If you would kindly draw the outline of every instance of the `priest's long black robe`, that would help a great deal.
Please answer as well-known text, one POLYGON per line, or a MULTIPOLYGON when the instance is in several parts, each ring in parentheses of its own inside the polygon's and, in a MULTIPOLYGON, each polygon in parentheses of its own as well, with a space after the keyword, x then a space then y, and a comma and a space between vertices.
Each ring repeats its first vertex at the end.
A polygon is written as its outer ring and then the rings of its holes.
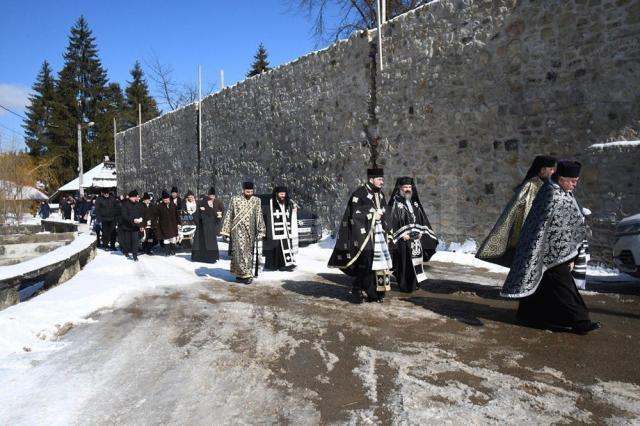
POLYGON ((519 319, 549 327, 572 327, 583 321, 589 321, 587 308, 576 287, 569 265, 578 256, 579 250, 586 237, 585 218, 572 193, 566 192, 553 180, 548 180, 539 190, 524 224, 512 266, 501 291, 503 297, 521 299, 518 314, 519 319))
POLYGON ((210 205, 208 200, 203 200, 198 202, 196 211, 193 215, 193 219, 196 226, 196 231, 193 239, 191 259, 196 262, 215 263, 219 258, 219 252, 217 243, 217 239, 223 219, 224 211, 224 207, 221 201, 215 198, 210 205))
POLYGON ((263 207, 263 212, 267 235, 265 240, 262 245, 265 258, 265 269, 275 270, 286 267, 291 267, 295 266, 295 255, 297 251, 298 244, 297 221, 296 207, 292 201, 287 198, 282 205, 272 196, 267 205, 263 207))
MULTIPOLYGON (((377 291, 378 284, 376 274, 372 267, 374 262, 375 234, 376 222, 374 217, 376 210, 382 213, 379 222, 386 237, 390 231, 387 221, 384 195, 382 191, 375 191, 370 184, 365 184, 354 191, 349 198, 346 209, 341 222, 335 246, 327 266, 341 269, 345 274, 355 277, 353 284, 354 290, 364 290, 370 299, 378 299, 384 297, 384 292, 377 291)), ((388 256, 388 247, 384 247, 388 256)), ((391 258, 387 262, 391 264, 391 258)))
POLYGON ((416 290, 419 284, 427 279, 426 275, 423 270, 423 262, 428 262, 435 252, 438 244, 438 240, 416 195, 409 202, 400 194, 395 191, 391 203, 390 223, 392 230, 392 236, 394 244, 392 248, 394 273, 400 290, 404 292, 412 292, 416 290), (404 240, 405 235, 412 238, 408 240, 404 240), (417 234, 421 235, 420 239, 415 238, 417 234))

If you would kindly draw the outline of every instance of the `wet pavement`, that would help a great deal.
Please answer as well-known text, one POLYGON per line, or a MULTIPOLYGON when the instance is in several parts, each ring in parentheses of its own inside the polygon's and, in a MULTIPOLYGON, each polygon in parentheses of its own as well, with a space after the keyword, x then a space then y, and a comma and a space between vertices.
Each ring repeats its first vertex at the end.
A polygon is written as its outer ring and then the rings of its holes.
POLYGON ((602 323, 604 328, 585 337, 524 327, 514 321, 517 302, 501 299, 497 291, 505 276, 470 267, 432 262, 428 272, 431 278, 423 288, 411 294, 391 292, 383 304, 354 305, 349 302, 350 278, 338 272, 299 276, 279 283, 262 283, 246 286, 207 278, 141 295, 126 307, 93 313, 94 323, 78 325, 59 338, 71 343, 32 368, 27 375, 4 380, 28 380, 30 389, 47 388, 47 395, 14 395, 8 424, 345 424, 540 424, 561 423, 628 424, 640 422, 640 344, 640 287, 637 283, 593 284, 584 297, 593 319, 602 323))

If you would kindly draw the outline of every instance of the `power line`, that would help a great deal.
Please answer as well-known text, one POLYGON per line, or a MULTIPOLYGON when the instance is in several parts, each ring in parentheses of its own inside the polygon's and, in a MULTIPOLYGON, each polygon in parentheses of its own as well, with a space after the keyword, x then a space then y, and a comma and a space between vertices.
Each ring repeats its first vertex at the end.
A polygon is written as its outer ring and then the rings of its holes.
POLYGON ((14 133, 19 136, 24 138, 23 134, 20 133, 8 127, 1 124, 0 123, 0 127, 1 127, 14 133))
POLYGON ((8 108, 0 104, 0 108, 1 108, 21 118, 26 119, 26 117, 20 114, 15 112, 8 108))

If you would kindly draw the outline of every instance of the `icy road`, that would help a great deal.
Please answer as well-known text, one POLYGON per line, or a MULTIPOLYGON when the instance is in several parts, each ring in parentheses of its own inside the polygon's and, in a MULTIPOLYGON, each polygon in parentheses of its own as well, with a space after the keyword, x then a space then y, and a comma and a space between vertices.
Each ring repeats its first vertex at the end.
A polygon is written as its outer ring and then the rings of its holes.
POLYGON ((174 258, 144 257, 136 264, 118 255, 102 253, 72 280, 27 302, 0 312, 0 424, 31 425, 300 424, 544 424, 556 423, 635 424, 640 423, 640 307, 640 284, 604 283, 584 296, 594 319, 603 323, 603 329, 585 337, 521 327, 515 321, 516 303, 500 299, 497 291, 505 273, 478 268, 472 257, 437 255, 429 270, 430 282, 414 294, 391 293, 384 304, 349 304, 349 278, 324 266, 330 249, 317 245, 303 249, 300 271, 293 273, 265 273, 251 286, 232 284, 226 259, 214 265, 192 264, 186 256, 174 258))

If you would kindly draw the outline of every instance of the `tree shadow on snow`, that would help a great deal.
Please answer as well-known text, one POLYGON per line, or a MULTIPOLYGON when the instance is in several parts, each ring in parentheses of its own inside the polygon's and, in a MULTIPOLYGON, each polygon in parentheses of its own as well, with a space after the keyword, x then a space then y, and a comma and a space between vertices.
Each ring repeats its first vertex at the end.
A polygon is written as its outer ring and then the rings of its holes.
POLYGON ((323 279, 342 286, 350 288, 352 287, 352 283, 354 278, 343 273, 320 273, 316 274, 323 279))
POLYGON ((481 298, 496 300, 504 300, 499 293, 501 288, 493 286, 477 284, 465 282, 434 279, 429 279, 420 285, 421 289, 427 292, 439 294, 472 293, 481 298))
POLYGON ((511 309, 492 306, 486 304, 470 302, 461 300, 415 296, 415 297, 398 298, 400 300, 408 302, 441 315, 468 325, 477 326, 484 326, 482 319, 514 325, 522 325, 517 321, 515 309, 511 309))
POLYGON ((304 296, 309 296, 317 298, 325 297, 345 301, 351 301, 351 283, 346 289, 344 285, 336 285, 331 283, 316 281, 301 281, 287 280, 282 283, 282 288, 304 296))

